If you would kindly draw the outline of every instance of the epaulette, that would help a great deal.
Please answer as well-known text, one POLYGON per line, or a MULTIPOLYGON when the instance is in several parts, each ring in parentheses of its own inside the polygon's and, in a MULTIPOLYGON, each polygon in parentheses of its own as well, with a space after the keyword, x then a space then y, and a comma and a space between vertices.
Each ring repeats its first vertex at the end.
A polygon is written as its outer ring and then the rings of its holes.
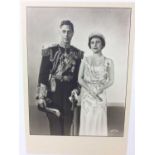
POLYGON ((46 45, 42 46, 42 56, 47 56, 51 55, 52 51, 53 53, 53 47, 54 49, 57 45, 58 47, 58 44, 50 44, 52 45, 48 45, 44 46, 46 45))

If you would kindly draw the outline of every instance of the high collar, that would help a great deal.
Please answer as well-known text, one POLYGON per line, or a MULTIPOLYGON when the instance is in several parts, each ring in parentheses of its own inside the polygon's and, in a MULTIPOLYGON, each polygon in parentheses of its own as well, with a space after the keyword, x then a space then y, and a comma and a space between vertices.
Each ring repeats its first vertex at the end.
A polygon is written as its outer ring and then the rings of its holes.
POLYGON ((65 48, 60 45, 59 44, 59 48, 62 53, 70 54, 69 53, 71 52, 71 48, 69 47, 65 48))
POLYGON ((60 47, 61 47, 65 49, 71 48, 70 47, 70 43, 66 44, 63 42, 61 42, 59 43, 60 47))

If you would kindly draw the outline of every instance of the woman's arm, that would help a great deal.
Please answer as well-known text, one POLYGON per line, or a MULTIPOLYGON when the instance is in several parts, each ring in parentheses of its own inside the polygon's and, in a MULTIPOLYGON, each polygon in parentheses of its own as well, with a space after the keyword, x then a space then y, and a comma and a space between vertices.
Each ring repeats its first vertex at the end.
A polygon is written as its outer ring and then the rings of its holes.
POLYGON ((108 74, 109 78, 108 76, 109 79, 107 83, 105 83, 104 88, 105 89, 109 87, 113 84, 114 80, 114 65, 112 60, 111 59, 108 67, 107 65, 108 69, 107 70, 108 74))
POLYGON ((101 91, 97 93, 99 94, 103 92, 103 90, 109 87, 113 84, 114 80, 114 65, 112 60, 110 60, 108 64, 107 69, 108 78, 107 82, 101 82, 102 86, 103 86, 101 91))
POLYGON ((82 87, 86 89, 89 93, 89 94, 95 98, 96 98, 102 101, 102 100, 97 94, 97 92, 93 92, 89 87, 88 84, 84 79, 85 64, 83 61, 80 66, 79 74, 78 77, 78 81, 81 86, 82 87))
POLYGON ((82 87, 89 91, 89 88, 87 83, 84 79, 84 72, 85 68, 85 64, 82 60, 80 67, 78 77, 78 81, 81 86, 82 87))

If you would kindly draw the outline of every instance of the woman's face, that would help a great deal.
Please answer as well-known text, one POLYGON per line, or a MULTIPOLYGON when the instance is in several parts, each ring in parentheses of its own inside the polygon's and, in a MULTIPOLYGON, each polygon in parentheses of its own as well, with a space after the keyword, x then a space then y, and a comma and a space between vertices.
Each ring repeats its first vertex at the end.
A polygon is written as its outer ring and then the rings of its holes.
POLYGON ((90 42, 90 46, 91 50, 95 53, 97 53, 101 52, 103 46, 102 43, 101 39, 97 37, 93 37, 95 38, 92 38, 90 42))

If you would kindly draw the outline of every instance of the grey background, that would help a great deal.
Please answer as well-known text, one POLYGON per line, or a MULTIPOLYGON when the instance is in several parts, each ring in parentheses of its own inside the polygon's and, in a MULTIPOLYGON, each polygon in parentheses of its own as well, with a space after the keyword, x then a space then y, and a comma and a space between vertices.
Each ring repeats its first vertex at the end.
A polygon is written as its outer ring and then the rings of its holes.
POLYGON ((124 106, 125 104, 126 91, 127 73, 128 51, 129 41, 130 19, 130 9, 114 8, 50 8, 32 7, 27 9, 27 44, 28 52, 28 71, 29 93, 29 104, 34 104, 35 102, 36 89, 37 85, 39 70, 41 58, 41 46, 60 42, 59 41, 59 36, 58 31, 59 25, 61 20, 66 19, 70 19, 73 23, 75 28, 75 32, 72 40, 72 44, 85 52, 85 55, 93 54, 88 47, 88 36, 93 32, 98 32, 102 33, 105 37, 106 41, 106 45, 103 50, 103 54, 107 57, 113 59, 115 67, 115 71, 114 75, 115 79, 114 83, 111 87, 107 89, 107 96, 109 105, 118 106, 124 106))

